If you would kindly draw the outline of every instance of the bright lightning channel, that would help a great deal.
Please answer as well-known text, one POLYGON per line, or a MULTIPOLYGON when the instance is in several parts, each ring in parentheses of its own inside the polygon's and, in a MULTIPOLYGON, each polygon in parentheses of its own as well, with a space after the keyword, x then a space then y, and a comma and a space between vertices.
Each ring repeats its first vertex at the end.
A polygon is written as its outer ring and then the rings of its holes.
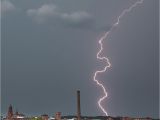
POLYGON ((96 71, 94 74, 93 80, 95 81, 97 85, 101 87, 104 93, 104 96, 99 99, 98 102, 99 107, 107 117, 108 115, 108 113, 107 112, 101 104, 103 100, 107 98, 108 95, 106 90, 102 83, 98 82, 100 81, 96 79, 96 78, 99 73, 103 73, 108 69, 106 68, 110 68, 111 66, 111 64, 108 58, 103 56, 100 56, 101 52, 102 54, 103 48, 103 43, 101 43, 105 40, 103 39, 107 39, 108 35, 112 32, 113 29, 119 25, 121 19, 125 14, 129 12, 135 7, 139 4, 142 4, 144 0, 140 0, 136 2, 134 4, 128 8, 123 10, 121 14, 118 16, 117 21, 117 22, 112 25, 111 29, 104 34, 98 41, 98 42, 100 46, 100 48, 97 54, 97 59, 100 60, 104 61, 106 62, 106 66, 104 67, 105 68, 99 71, 96 71))

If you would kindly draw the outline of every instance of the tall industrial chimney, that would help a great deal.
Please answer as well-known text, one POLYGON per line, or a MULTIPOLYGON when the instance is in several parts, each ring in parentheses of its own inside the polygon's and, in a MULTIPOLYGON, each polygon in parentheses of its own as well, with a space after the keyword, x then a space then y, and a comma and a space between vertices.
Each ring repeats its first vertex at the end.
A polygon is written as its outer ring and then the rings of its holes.
POLYGON ((78 89, 77 94, 77 120, 81 120, 81 114, 80 101, 80 91, 78 89))

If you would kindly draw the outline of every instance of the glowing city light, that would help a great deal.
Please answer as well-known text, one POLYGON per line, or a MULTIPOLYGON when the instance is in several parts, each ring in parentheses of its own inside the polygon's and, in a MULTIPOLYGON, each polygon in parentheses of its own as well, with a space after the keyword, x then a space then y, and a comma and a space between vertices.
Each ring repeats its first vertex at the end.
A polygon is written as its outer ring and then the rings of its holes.
POLYGON ((139 4, 142 4, 144 0, 139 0, 137 1, 128 8, 123 10, 121 14, 118 16, 117 20, 112 26, 109 31, 106 32, 98 41, 98 42, 100 46, 100 48, 97 54, 97 59, 103 61, 107 62, 106 63, 106 66, 101 70, 100 71, 96 71, 94 74, 93 80, 95 81, 97 85, 101 87, 104 93, 104 96, 99 99, 98 102, 99 107, 107 117, 108 115, 108 113, 107 112, 101 104, 103 100, 107 98, 108 95, 106 90, 103 84, 99 82, 100 81, 96 79, 96 78, 99 73, 103 73, 108 69, 106 68, 110 68, 111 66, 111 64, 108 58, 103 56, 100 56, 101 52, 102 54, 103 48, 103 43, 102 43, 106 38, 107 40, 108 35, 112 32, 113 29, 119 25, 121 19, 125 14, 129 12, 139 4))

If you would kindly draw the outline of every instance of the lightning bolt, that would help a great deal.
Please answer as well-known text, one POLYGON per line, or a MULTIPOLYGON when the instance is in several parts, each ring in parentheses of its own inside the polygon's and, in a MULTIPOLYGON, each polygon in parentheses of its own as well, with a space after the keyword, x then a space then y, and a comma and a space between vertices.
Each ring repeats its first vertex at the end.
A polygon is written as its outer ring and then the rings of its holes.
POLYGON ((106 68, 110 68, 111 66, 111 64, 108 58, 103 56, 100 56, 101 52, 102 54, 103 48, 103 42, 106 38, 107 40, 108 35, 112 32, 112 30, 118 26, 120 22, 121 18, 123 18, 124 15, 129 12, 139 4, 142 4, 144 0, 139 0, 137 1, 128 8, 123 10, 121 14, 118 16, 117 20, 118 21, 114 23, 110 29, 110 30, 105 33, 98 41, 98 42, 100 46, 100 48, 97 54, 97 59, 103 61, 107 62, 106 63, 106 66, 101 70, 100 71, 96 71, 94 74, 93 80, 95 81, 97 85, 101 87, 104 93, 104 96, 99 99, 98 102, 99 107, 103 112, 107 117, 108 115, 108 113, 107 112, 101 104, 103 100, 107 98, 108 95, 106 90, 103 84, 96 79, 96 78, 99 73, 103 73, 108 69, 106 68))

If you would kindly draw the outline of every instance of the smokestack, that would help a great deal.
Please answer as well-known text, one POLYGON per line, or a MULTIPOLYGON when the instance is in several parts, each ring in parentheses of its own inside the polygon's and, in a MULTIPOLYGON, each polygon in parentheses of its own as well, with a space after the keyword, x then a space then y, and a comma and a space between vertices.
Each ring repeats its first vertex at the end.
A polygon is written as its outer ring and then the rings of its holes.
POLYGON ((81 114, 80 101, 80 91, 78 89, 77 94, 77 120, 81 120, 81 114))

